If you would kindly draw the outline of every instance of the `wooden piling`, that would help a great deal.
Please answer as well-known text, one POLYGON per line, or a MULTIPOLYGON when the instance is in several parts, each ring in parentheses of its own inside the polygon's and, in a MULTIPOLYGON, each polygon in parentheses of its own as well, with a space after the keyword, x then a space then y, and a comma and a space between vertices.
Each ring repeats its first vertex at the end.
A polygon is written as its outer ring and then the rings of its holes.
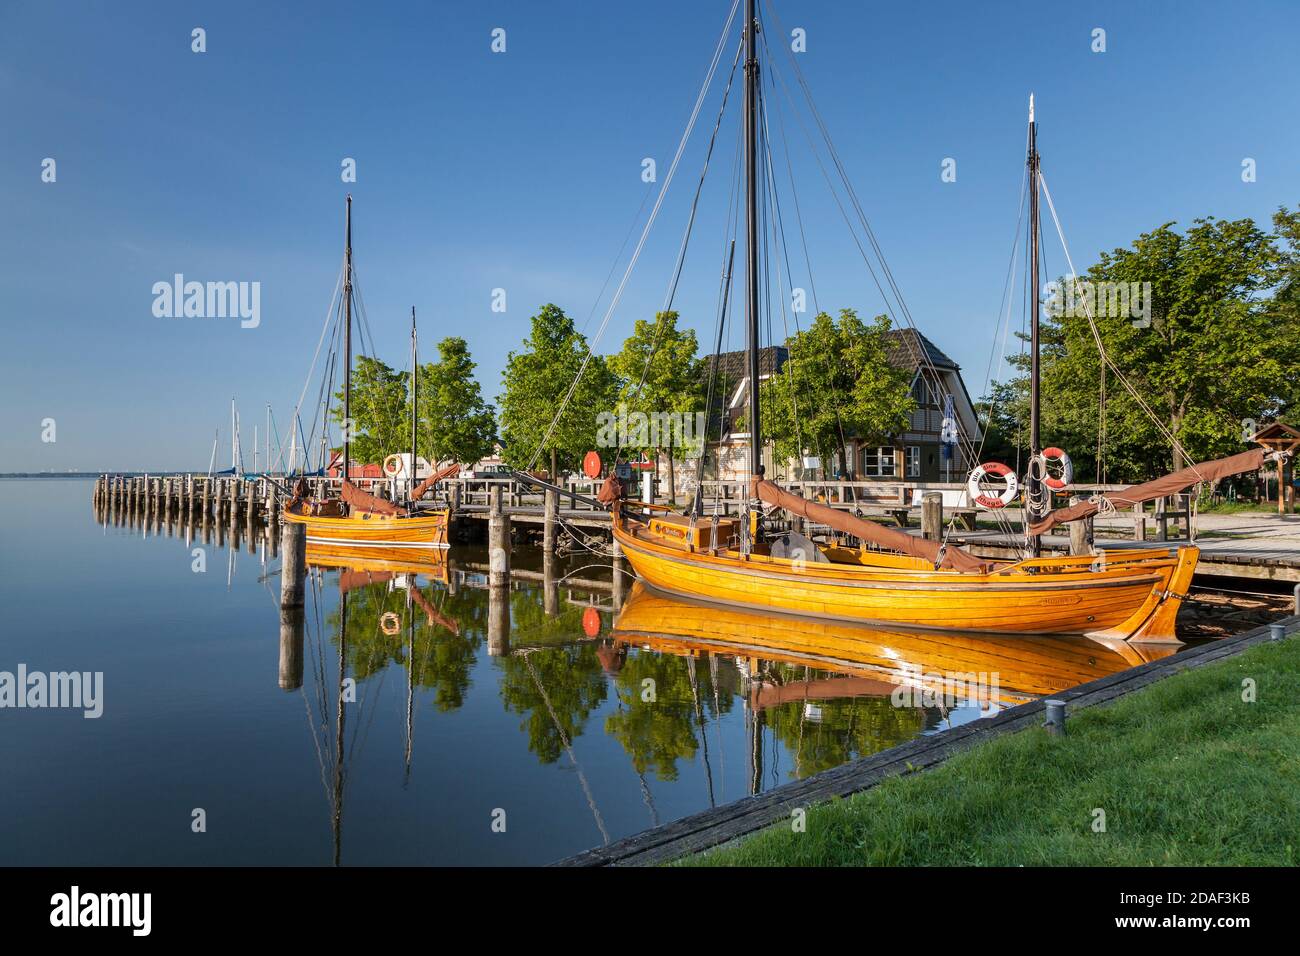
POLYGON ((306 566, 306 525, 296 522, 287 522, 282 525, 281 540, 281 607, 303 607, 304 601, 306 566))
POLYGON ((942 495, 937 492, 928 492, 923 495, 922 504, 922 533, 924 538, 932 540, 941 540, 943 533, 943 506, 942 495))
POLYGON ((557 492, 553 489, 546 489, 544 497, 544 526, 543 545, 544 553, 548 556, 553 554, 556 550, 559 501, 557 492))
POLYGON ((493 587, 507 585, 510 577, 510 552, 511 518, 502 505, 502 485, 497 483, 492 485, 490 496, 489 523, 489 546, 490 562, 489 583, 493 587))
MULTIPOLYGON (((1093 545, 1094 531, 1094 522, 1092 516, 1080 521, 1069 522, 1070 550, 1071 555, 1082 555, 1091 554, 1093 545)), ((1070 499, 1071 506, 1079 503, 1082 499, 1076 496, 1070 499)))

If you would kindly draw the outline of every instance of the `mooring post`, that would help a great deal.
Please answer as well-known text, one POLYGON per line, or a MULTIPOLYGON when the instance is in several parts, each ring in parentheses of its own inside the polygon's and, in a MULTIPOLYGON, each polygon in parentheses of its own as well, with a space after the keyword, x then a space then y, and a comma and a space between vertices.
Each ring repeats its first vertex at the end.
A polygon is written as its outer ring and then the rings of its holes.
POLYGON ((496 482, 491 486, 489 512, 489 545, 490 561, 489 584, 494 587, 508 584, 510 576, 510 550, 511 520, 509 515, 502 506, 502 483, 496 482))
POLYGON ((306 527, 303 523, 288 521, 283 524, 281 535, 281 607, 302 607, 304 602, 306 566, 306 527))
POLYGON ((1047 699, 1045 703, 1045 726, 1050 734, 1054 736, 1061 736, 1065 734, 1066 714, 1066 701, 1058 699, 1047 699))
MULTIPOLYGON (((1069 523, 1070 549, 1071 555, 1086 555, 1092 553, 1094 534, 1094 526, 1092 517, 1069 523)), ((1082 499, 1073 495, 1070 499, 1070 506, 1080 503, 1082 499)))
POLYGON ((544 496, 544 539, 543 546, 545 554, 550 555, 556 551, 556 538, 558 515, 558 493, 553 489, 546 489, 544 496))
POLYGON ((923 495, 922 502, 922 533, 924 538, 932 540, 938 540, 942 539, 943 515, 943 508, 942 495, 937 492, 928 492, 923 495))
POLYGON ((1286 628, 1284 624, 1278 623, 1273 623, 1269 624, 1270 641, 1280 641, 1286 637, 1286 628))

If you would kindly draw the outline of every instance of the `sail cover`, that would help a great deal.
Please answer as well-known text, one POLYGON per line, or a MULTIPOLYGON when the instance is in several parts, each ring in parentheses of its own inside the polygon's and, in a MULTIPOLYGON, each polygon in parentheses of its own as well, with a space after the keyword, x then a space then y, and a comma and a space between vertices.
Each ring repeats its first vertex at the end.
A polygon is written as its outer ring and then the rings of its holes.
POLYGON ((1131 486, 1116 492, 1096 497, 1072 506, 1050 512, 1043 520, 1031 526, 1031 534, 1042 535, 1060 524, 1093 516, 1100 511, 1099 498, 1105 498, 1117 510, 1180 492, 1198 482, 1209 481, 1257 470, 1262 467, 1268 452, 1262 447, 1226 458, 1199 463, 1145 483, 1131 486))
POLYGON ((411 494, 411 501, 419 501, 426 492, 432 488, 441 480, 451 477, 459 472, 461 467, 459 463, 452 463, 434 473, 414 488, 411 494))
POLYGON ((364 491, 349 481, 343 480, 341 488, 341 495, 344 501, 351 507, 358 510, 376 514, 393 515, 405 514, 405 510, 391 502, 364 491))
POLYGON ((985 573, 993 561, 979 558, 955 546, 950 545, 942 548, 939 543, 892 529, 832 507, 807 500, 767 480, 756 480, 753 485, 754 495, 765 502, 875 545, 929 561, 939 567, 950 570, 985 573))

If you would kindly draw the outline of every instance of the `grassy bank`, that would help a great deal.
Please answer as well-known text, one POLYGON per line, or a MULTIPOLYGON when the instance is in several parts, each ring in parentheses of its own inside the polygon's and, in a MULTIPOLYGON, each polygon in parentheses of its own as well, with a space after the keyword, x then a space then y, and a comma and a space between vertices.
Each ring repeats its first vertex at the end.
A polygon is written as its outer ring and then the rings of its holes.
POLYGON ((1170 677, 1113 704, 1070 714, 1068 737, 1054 738, 1037 728, 985 743, 926 773, 893 778, 872 790, 809 809, 802 834, 786 823, 684 862, 705 865, 1293 865, 1300 861, 1300 637, 1259 646, 1242 655, 1170 677), (1243 702, 1243 680, 1255 681, 1256 703, 1243 702), (1093 831, 1094 808, 1105 810, 1105 832, 1093 831))

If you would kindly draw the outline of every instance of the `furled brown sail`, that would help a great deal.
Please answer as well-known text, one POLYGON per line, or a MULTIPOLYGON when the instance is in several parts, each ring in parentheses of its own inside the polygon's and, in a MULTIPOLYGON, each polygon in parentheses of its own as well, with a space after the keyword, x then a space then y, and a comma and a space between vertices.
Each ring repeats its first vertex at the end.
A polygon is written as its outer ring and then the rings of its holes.
POLYGON ((351 508, 373 514, 396 515, 404 514, 405 510, 391 502, 364 491, 347 480, 343 480, 341 487, 341 497, 351 508))
POLYGON ((461 467, 459 463, 453 463, 437 471, 414 488, 411 494, 411 501, 419 501, 426 492, 432 488, 440 481, 450 477, 459 472, 461 467))
POLYGON ((809 501, 766 480, 754 480, 753 494, 765 502, 875 545, 926 560, 944 569, 968 572, 986 572, 993 561, 981 559, 953 545, 942 548, 938 542, 913 536, 819 503, 809 501))
POLYGON ((1257 470, 1262 467, 1268 453, 1266 449, 1259 448, 1222 459, 1203 462, 1142 484, 1135 485, 1061 509, 1050 512, 1043 520, 1031 526, 1031 534, 1042 535, 1060 524, 1093 516, 1101 510, 1097 500, 1104 497, 1115 508, 1120 509, 1180 492, 1198 482, 1215 480, 1257 470))

